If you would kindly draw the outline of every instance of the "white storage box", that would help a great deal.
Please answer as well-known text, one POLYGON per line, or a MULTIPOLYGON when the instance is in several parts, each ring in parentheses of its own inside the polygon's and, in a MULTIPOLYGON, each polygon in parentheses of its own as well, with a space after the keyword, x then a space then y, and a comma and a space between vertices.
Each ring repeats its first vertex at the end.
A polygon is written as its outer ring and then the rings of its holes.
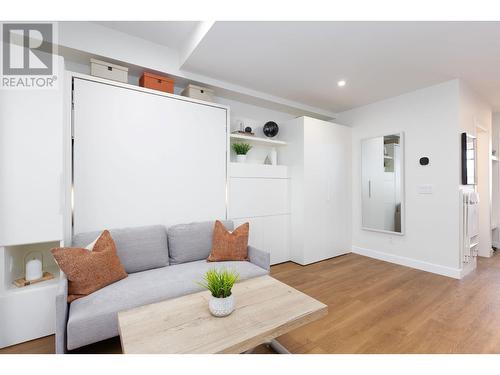
POLYGON ((206 88, 190 84, 182 91, 181 95, 195 99, 213 102, 214 100, 214 91, 211 89, 206 88))
POLYGON ((121 82, 126 83, 128 82, 128 68, 107 62, 91 58, 91 75, 121 82))

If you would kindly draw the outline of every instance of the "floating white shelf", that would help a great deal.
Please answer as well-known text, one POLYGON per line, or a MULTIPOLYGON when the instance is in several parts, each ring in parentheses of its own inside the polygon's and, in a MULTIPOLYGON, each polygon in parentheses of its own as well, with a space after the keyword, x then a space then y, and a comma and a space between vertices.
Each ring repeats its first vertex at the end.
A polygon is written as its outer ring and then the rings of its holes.
POLYGON ((280 146, 284 146, 287 144, 286 142, 272 139, 253 136, 244 135, 242 134, 233 133, 229 135, 231 139, 239 140, 243 140, 251 142, 269 145, 280 146))

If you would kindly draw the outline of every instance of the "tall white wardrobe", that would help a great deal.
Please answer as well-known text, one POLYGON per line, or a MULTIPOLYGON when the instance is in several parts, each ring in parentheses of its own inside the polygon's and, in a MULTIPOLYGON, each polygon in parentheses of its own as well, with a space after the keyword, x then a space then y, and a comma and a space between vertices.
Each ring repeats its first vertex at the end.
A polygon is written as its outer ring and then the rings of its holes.
POLYGON ((282 155, 282 161, 289 167, 290 181, 290 210, 291 214, 290 233, 290 256, 292 261, 302 265, 312 263, 347 253, 351 251, 351 128, 342 125, 307 117, 300 117, 289 122, 280 129, 282 137, 288 144, 282 155))
POLYGON ((290 235, 290 257, 292 261, 303 265, 312 263, 351 252, 351 129, 345 126, 308 117, 300 117, 289 122, 281 129, 283 139, 288 142, 288 147, 283 151, 282 160, 288 165, 290 172, 290 210, 291 214, 290 235))

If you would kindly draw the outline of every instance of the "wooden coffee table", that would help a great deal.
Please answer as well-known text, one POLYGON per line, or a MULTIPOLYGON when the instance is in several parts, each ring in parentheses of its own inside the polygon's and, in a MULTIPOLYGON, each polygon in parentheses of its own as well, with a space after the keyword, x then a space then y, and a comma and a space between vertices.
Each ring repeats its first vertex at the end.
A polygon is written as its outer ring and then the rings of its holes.
POLYGON ((208 310, 209 291, 205 291, 173 299, 120 312, 118 316, 120 335, 123 353, 132 353, 149 354, 160 353, 164 354, 177 353, 241 353, 249 351, 261 344, 270 344, 277 352, 284 353, 288 352, 275 338, 327 315, 327 306, 311 297, 269 276, 263 276, 238 283, 233 288, 237 308, 231 315, 221 318, 213 317, 208 310))

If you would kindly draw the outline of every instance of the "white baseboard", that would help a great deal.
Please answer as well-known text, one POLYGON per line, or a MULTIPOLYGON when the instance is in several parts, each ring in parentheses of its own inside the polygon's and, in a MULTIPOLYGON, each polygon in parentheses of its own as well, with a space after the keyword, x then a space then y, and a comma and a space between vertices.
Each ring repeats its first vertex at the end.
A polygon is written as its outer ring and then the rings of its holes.
POLYGON ((435 264, 387 253, 369 249, 353 246, 351 252, 361 255, 397 264, 433 273, 457 279, 462 278, 462 271, 459 269, 435 264))

